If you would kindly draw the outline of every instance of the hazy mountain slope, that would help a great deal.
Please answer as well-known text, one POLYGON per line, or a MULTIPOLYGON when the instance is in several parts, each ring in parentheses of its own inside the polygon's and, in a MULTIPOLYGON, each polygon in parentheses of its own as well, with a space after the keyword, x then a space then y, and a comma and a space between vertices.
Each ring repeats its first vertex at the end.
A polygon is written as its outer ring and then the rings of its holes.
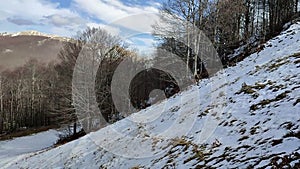
POLYGON ((188 90, 172 98, 133 115, 112 125, 90 134, 80 139, 51 150, 20 156, 5 165, 4 168, 116 168, 129 168, 133 167, 148 168, 161 168, 165 167, 186 168, 206 167, 219 168, 269 168, 273 165, 296 167, 300 165, 300 90, 300 23, 296 23, 277 37, 266 43, 264 49, 258 53, 253 54, 235 66, 222 71, 210 79, 201 81, 199 86, 193 86, 188 90))
POLYGON ((14 34, 0 34, 0 67, 4 68, 4 69, 8 68, 12 68, 24 65, 28 60, 32 59, 36 59, 42 63, 46 63, 57 60, 57 55, 62 49, 63 42, 69 41, 69 39, 56 36, 43 34, 35 31, 31 31, 27 32, 21 32, 14 34))

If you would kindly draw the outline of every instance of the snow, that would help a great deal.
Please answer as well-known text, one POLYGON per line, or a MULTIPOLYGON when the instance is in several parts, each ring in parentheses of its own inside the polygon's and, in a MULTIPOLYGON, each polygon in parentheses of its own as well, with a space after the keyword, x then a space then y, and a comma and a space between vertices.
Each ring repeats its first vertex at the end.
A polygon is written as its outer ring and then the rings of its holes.
MULTIPOLYGON (((161 168, 165 167, 184 168, 206 167, 219 168, 270 168, 271 159, 276 156, 290 155, 296 152, 300 153, 300 139, 290 133, 299 133, 300 125, 300 103, 296 104, 300 94, 299 62, 300 50, 300 23, 296 23, 276 37, 267 42, 263 50, 248 57, 234 67, 228 68, 219 72, 209 79, 201 81, 198 86, 190 86, 188 90, 158 104, 141 111, 113 124, 67 144, 41 152, 20 155, 6 162, 3 168, 130 168, 134 167, 147 168, 161 168)), ((290 162, 294 165, 300 160, 290 162)))
POLYGON ((3 54, 10 53, 12 53, 14 51, 10 49, 6 49, 2 51, 3 54))
POLYGON ((64 41, 69 41, 72 39, 65 37, 61 37, 57 35, 53 35, 47 34, 32 30, 27 30, 29 31, 25 31, 13 33, 1 33, 0 35, 3 36, 17 37, 18 36, 39 36, 46 37, 57 40, 64 41))
POLYGON ((12 37, 25 35, 32 36, 40 36, 51 37, 56 38, 54 37, 58 37, 60 36, 46 34, 36 31, 32 30, 28 30, 28 31, 19 32, 12 34, 9 35, 12 36, 12 37))
POLYGON ((10 161, 19 155, 39 151, 47 148, 53 146, 58 139, 59 132, 55 130, 49 130, 47 131, 28 136, 16 138, 12 139, 13 140, 0 141, 0 157, 1 161, 0 162, 0 166, 3 166, 6 162, 10 161))

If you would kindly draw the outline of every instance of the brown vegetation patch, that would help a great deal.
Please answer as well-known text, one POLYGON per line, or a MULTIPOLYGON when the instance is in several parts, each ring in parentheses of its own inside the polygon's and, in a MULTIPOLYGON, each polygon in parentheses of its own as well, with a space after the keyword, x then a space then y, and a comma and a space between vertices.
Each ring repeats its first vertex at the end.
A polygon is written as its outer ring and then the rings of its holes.
POLYGON ((279 101, 287 97, 288 95, 286 94, 290 93, 290 91, 286 91, 278 95, 273 99, 265 99, 260 102, 260 103, 252 105, 250 108, 250 110, 254 110, 254 111, 264 107, 267 105, 268 105, 273 102, 279 101))

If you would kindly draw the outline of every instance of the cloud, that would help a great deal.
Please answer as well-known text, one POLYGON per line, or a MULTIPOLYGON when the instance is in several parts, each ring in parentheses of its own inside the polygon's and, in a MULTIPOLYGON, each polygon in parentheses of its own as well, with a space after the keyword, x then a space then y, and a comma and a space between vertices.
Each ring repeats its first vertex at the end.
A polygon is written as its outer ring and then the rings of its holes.
POLYGON ((135 5, 132 3, 126 4, 119 0, 107 1, 109 0, 75 0, 74 5, 77 9, 86 13, 93 18, 104 22, 101 24, 106 24, 109 30, 119 30, 116 32, 121 33, 121 36, 126 37, 131 36, 137 33, 153 33, 153 25, 157 23, 159 19, 159 10, 157 9, 158 3, 152 1, 145 3, 142 5, 135 5))
POLYGON ((158 22, 160 17, 159 16, 158 14, 154 13, 139 13, 141 14, 132 15, 125 17, 110 24, 127 28, 132 30, 136 32, 147 33, 151 33, 153 32, 153 28, 152 26, 158 22))
POLYGON ((64 8, 58 8, 58 4, 56 3, 52 3, 48 1, 44 0, 25 0, 27 1, 21 0, 15 0, 13 1, 8 1, 4 3, 1 4, 0 11, 4 11, 3 14, 9 17, 13 16, 17 16, 20 18, 27 18, 27 20, 35 21, 39 21, 41 19, 45 16, 47 16, 57 14, 65 16, 73 16, 77 14, 68 9, 64 8))
POLYGON ((154 43, 155 45, 155 39, 154 41, 153 37, 134 37, 130 39, 133 39, 131 40, 137 42, 139 44, 144 45, 149 47, 153 47, 154 43))
POLYGON ((93 23, 87 23, 87 26, 93 28, 97 28, 101 27, 100 28, 105 30, 112 35, 116 36, 120 34, 121 30, 118 28, 113 26, 102 24, 91 22, 93 23))
POLYGON ((75 16, 70 17, 58 15, 59 14, 53 14, 55 15, 45 16, 46 21, 47 19, 49 23, 53 24, 53 25, 58 27, 67 26, 77 25, 84 24, 85 22, 82 18, 75 16))
POLYGON ((24 19, 20 18, 7 18, 7 21, 13 23, 17 25, 35 25, 35 23, 29 20, 24 19))
MULTIPOLYGON (((74 35, 74 33, 83 30, 88 26, 95 27, 99 25, 113 34, 117 34, 120 32, 121 28, 114 25, 108 25, 112 22, 133 15, 143 13, 158 13, 157 4, 152 1, 133 3, 128 4, 124 3, 120 0, 74 0, 67 4, 69 5, 61 5, 57 2, 51 2, 51 0, 13 0, 0 4, 0 32, 12 32, 28 30, 35 30, 51 34, 56 34, 66 36, 74 35)), ((152 23, 153 22, 146 19, 139 19, 136 23, 134 19, 131 21, 125 21, 117 24, 132 29, 136 28, 141 29, 149 28, 152 23)))
POLYGON ((76 7, 90 15, 107 23, 120 18, 123 16, 127 15, 126 11, 125 11, 114 6, 109 3, 111 2, 107 2, 95 0, 75 0, 76 6, 76 7))
POLYGON ((118 0, 109 1, 107 0, 75 0, 75 6, 79 9, 98 19, 103 21, 106 23, 110 23, 112 22, 131 15, 142 13, 158 13, 158 9, 154 7, 149 5, 147 6, 128 6, 118 0))
POLYGON ((110 0, 75 0, 75 4, 76 8, 86 13, 94 19, 103 21, 103 23, 99 25, 99 24, 90 23, 87 25, 94 27, 99 26, 107 30, 111 33, 115 35, 117 33, 132 47, 130 48, 136 49, 138 53, 144 55, 146 54, 151 55, 154 50, 154 41, 153 37, 135 37, 141 34, 147 34, 150 36, 153 31, 153 26, 159 19, 159 12, 157 8, 159 4, 154 2, 150 3, 144 3, 141 6, 141 1, 139 1, 140 6, 133 3, 126 4, 118 0, 108 1, 110 0))
POLYGON ((153 55, 151 54, 154 54, 156 50, 155 45, 155 41, 152 35, 148 34, 140 34, 142 35, 137 35, 126 39, 126 42, 130 45, 129 47, 130 49, 134 49, 140 56, 147 56, 149 57, 153 55))
POLYGON ((0 9, 0 31, 5 32, 11 32, 29 30, 35 29, 35 30, 51 34, 58 33, 51 31, 60 28, 60 30, 65 29, 57 35, 67 36, 71 35, 74 30, 72 29, 78 29, 77 31, 82 29, 86 26, 84 20, 86 20, 75 11, 69 8, 61 8, 58 3, 53 3, 49 1, 43 0, 13 0, 1 4, 0 9), (64 33, 69 32, 66 34, 61 34, 64 33))

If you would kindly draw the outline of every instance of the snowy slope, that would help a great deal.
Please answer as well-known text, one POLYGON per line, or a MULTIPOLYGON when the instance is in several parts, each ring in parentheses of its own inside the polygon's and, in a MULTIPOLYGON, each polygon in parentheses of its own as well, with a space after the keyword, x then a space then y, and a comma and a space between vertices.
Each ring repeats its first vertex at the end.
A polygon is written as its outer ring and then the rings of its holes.
POLYGON ((192 86, 186 91, 179 94, 175 97, 153 106, 105 128, 87 135, 80 139, 50 150, 19 156, 5 165, 4 168, 131 168, 199 168, 203 167, 222 168, 269 168, 273 165, 295 167, 300 165, 300 140, 299 136, 300 130, 300 44, 300 22, 293 25, 279 36, 266 43, 264 49, 258 53, 253 54, 235 66, 222 71, 212 78, 201 81, 199 86, 192 86))
POLYGON ((0 141, 0 166, 2 166, 13 159, 18 155, 34 152, 44 149, 48 148, 54 145, 59 138, 59 134, 61 133, 56 130, 47 130, 49 131, 42 132, 28 136, 21 137, 12 139, 13 140, 0 141))

